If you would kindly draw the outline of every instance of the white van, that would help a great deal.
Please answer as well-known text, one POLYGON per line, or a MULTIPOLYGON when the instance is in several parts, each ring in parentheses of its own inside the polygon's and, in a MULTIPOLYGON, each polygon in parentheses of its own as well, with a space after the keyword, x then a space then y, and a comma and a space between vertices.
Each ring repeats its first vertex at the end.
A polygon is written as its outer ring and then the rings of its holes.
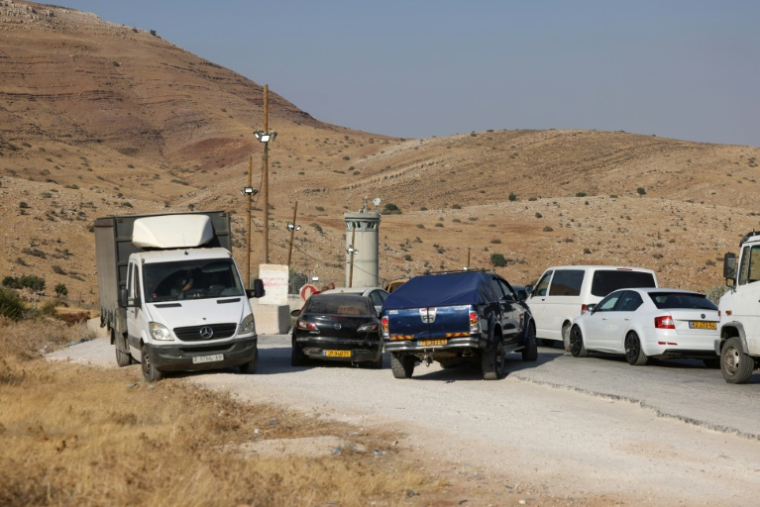
POLYGON ((526 301, 535 321, 537 339, 562 341, 567 350, 569 343, 569 331, 573 319, 586 311, 587 305, 597 303, 610 293, 621 288, 641 288, 658 287, 655 273, 651 270, 639 268, 610 266, 560 266, 547 269, 542 275, 526 301))

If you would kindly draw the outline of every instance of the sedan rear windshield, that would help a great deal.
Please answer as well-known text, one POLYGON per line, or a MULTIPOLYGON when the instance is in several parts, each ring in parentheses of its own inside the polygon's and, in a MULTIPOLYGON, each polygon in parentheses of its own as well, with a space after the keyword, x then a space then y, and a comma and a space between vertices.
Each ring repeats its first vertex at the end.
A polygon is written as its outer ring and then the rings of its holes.
POLYGON ((648 294, 658 309, 689 309, 718 310, 717 306, 703 295, 695 294, 672 292, 667 293, 661 292, 657 292, 648 294))
POLYGON ((309 300, 308 304, 304 311, 305 313, 316 314, 352 316, 367 316, 372 315, 372 309, 367 298, 361 297, 346 297, 342 296, 330 297, 321 297, 313 296, 309 300))
POLYGON ((610 270, 598 270, 594 272, 592 280, 591 293, 595 296, 604 297, 616 290, 626 288, 652 288, 657 287, 654 277, 652 273, 636 271, 610 270))

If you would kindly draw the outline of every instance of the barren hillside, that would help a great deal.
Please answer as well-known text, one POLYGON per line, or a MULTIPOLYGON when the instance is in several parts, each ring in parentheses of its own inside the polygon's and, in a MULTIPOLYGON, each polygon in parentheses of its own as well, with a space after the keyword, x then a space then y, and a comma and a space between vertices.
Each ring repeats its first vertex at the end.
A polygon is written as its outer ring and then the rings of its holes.
MULTIPOLYGON (((748 230, 758 226, 758 148, 686 142, 620 132, 580 131, 486 131, 441 138, 406 140, 351 130, 317 121, 274 91, 270 91, 269 127, 279 135, 270 146, 271 262, 286 262, 288 236, 285 227, 298 201, 298 222, 305 226, 296 236, 292 267, 341 282, 344 262, 342 212, 359 209, 363 196, 379 197, 401 209, 401 214, 382 216, 380 276, 386 279, 431 270, 459 268, 466 263, 469 251, 472 267, 491 267, 491 254, 503 254, 509 265, 498 270, 516 284, 533 281, 546 266, 561 263, 603 263, 639 265, 656 269, 663 284, 701 289, 722 283, 719 258, 748 230)), ((253 186, 261 188, 261 147, 252 132, 263 127, 262 86, 235 73, 193 55, 150 33, 103 21, 91 14, 23 1, 0 0, 0 275, 38 274, 47 280, 48 294, 56 283, 66 283, 70 298, 93 304, 97 299, 92 222, 96 216, 196 209, 235 210, 236 258, 244 259, 245 201, 239 192, 246 182, 249 157, 253 157, 253 186)), ((262 258, 259 234, 255 235, 254 265, 262 258)), ((253 231, 261 231, 261 212, 255 211, 253 231)))

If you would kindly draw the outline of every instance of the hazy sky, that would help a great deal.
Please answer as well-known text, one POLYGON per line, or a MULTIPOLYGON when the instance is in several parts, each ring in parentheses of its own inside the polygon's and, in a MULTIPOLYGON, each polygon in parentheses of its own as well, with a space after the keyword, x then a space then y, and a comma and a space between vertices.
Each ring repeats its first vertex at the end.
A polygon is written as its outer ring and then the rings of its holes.
POLYGON ((402 137, 430 137, 490 129, 586 129, 615 130, 697 141, 760 146, 760 0, 643 0, 622 2, 614 0, 386 0, 382 2, 338 0, 207 0, 57 0, 60 5, 94 13, 109 21, 158 32, 161 37, 195 54, 229 68, 278 93, 318 119, 354 129, 402 137))

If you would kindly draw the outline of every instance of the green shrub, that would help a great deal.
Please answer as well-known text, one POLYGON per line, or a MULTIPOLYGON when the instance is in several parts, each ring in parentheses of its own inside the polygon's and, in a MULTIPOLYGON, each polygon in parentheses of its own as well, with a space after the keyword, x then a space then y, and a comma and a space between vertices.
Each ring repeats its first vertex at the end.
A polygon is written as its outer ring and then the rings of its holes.
POLYGON ((577 192, 576 195, 576 197, 585 197, 588 195, 584 192, 577 192))
POLYGON ((647 192, 645 191, 647 190, 642 187, 638 187, 636 190, 637 193, 641 196, 645 195, 647 192))
POLYGON ((508 197, 509 201, 516 201, 517 199, 517 195, 512 192, 511 191, 508 197))
POLYGON ((504 267, 507 265, 507 261, 503 254, 499 253, 495 253, 491 255, 491 262, 493 266, 498 267, 504 267))
POLYGON ((23 315, 25 307, 19 296, 14 291, 0 288, 0 315, 14 321, 20 321, 23 315))
POLYGON ((57 283, 54 289, 55 293, 59 296, 66 296, 68 295, 68 291, 66 285, 62 283, 57 283))

